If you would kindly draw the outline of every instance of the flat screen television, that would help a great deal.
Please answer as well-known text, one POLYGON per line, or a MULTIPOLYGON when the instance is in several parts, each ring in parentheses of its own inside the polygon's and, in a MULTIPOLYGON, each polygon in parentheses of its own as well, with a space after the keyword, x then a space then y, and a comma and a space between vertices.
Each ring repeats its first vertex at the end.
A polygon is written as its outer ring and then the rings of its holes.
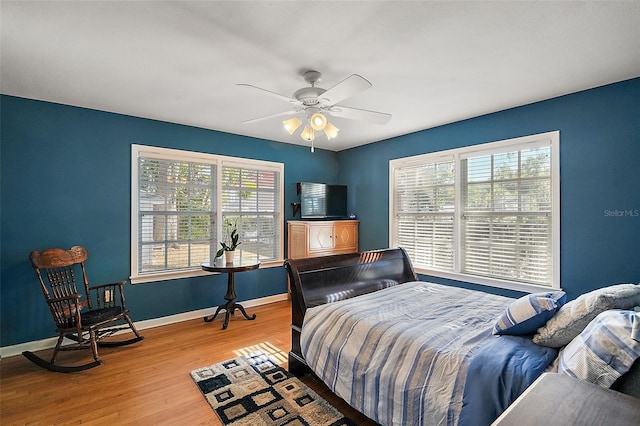
POLYGON ((300 210, 302 219, 343 219, 347 217, 347 186, 343 185, 331 185, 322 183, 302 182, 298 184, 298 191, 301 197, 300 210))

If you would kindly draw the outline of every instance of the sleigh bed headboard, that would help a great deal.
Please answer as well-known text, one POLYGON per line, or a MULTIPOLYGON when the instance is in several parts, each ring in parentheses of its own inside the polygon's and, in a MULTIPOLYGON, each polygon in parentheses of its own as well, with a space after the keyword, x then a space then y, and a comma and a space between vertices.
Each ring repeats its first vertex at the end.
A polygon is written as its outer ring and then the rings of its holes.
POLYGON ((408 256, 402 248, 388 249, 311 258, 287 259, 284 263, 290 280, 292 307, 292 350, 289 356, 289 370, 296 374, 302 374, 305 366, 300 350, 300 333, 307 308, 341 300, 372 292, 398 284, 418 280, 408 256))

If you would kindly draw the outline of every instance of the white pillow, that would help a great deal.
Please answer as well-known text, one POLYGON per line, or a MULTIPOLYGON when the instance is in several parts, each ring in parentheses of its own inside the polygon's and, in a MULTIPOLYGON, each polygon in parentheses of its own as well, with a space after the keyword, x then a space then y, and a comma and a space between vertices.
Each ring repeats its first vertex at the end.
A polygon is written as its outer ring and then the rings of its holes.
POLYGON ((537 344, 543 346, 558 348, 566 345, 582 332, 589 322, 601 312, 611 309, 630 309, 640 304, 640 285, 632 284, 621 284, 603 288, 586 293, 562 306, 555 314, 543 327, 539 328, 533 337, 533 341, 537 344))
POLYGON ((574 339, 561 351, 559 358, 558 372, 608 388, 623 374, 627 372, 640 356, 640 342, 633 339, 632 330, 640 321, 640 313, 628 310, 610 310, 601 313, 574 339))

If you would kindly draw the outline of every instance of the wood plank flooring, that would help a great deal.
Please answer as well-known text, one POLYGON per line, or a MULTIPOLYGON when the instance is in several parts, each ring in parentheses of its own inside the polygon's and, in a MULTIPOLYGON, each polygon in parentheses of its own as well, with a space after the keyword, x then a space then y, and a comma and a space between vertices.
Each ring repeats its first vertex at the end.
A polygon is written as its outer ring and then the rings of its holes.
MULTIPOLYGON (((99 348, 104 365, 83 372, 67 374, 49 372, 38 367, 20 355, 2 359, 0 363, 0 424, 5 425, 69 425, 73 424, 110 425, 220 425, 219 421, 188 374, 192 370, 236 357, 235 350, 267 342, 287 353, 290 349, 290 302, 286 301, 247 309, 250 314, 257 313, 256 321, 248 321, 239 313, 232 317, 227 330, 221 330, 223 318, 218 317, 213 323, 206 323, 199 319, 143 330, 144 341, 130 346, 117 348, 99 348)), ((372 421, 351 408, 340 399, 328 393, 323 384, 312 377, 306 376, 302 380, 359 425, 376 425, 372 421)), ((90 360, 90 351, 62 352, 58 360, 90 360)), ((48 360, 51 349, 37 353, 48 360)))

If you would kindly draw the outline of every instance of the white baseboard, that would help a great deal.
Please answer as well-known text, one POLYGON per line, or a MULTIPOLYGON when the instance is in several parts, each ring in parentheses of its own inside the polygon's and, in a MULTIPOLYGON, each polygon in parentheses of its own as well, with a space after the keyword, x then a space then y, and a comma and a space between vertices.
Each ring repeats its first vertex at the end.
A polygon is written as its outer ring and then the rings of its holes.
MULTIPOLYGON (((171 324, 204 317, 212 314, 212 307, 198 310, 157 318, 135 322, 135 325, 138 330, 142 330, 171 324)), ((55 347, 58 337, 53 337, 36 341, 27 342, 19 344, 0 348, 0 358, 8 357, 20 354, 24 351, 31 351, 33 352, 48 349, 55 347)), ((285 293, 246 301, 242 301, 242 305, 247 308, 288 300, 288 295, 285 293)), ((72 343, 72 341, 64 339, 66 343, 72 343)))

